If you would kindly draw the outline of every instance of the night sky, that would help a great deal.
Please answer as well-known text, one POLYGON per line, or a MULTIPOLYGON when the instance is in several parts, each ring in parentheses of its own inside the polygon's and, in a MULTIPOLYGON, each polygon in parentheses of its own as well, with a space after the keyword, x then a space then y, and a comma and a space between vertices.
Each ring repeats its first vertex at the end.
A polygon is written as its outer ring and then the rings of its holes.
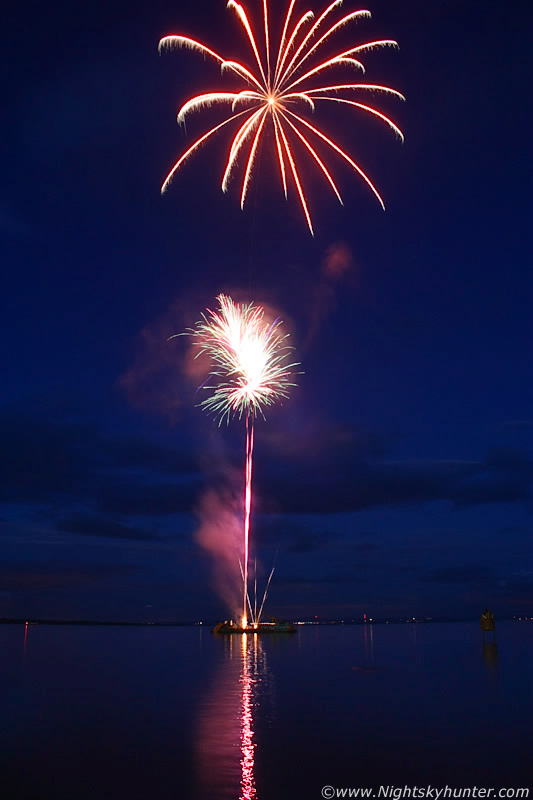
MULTIPOLYGON (((248 46, 235 16, 221 0, 12 4, 4 11, 0 221, 3 266, 0 527, 0 617, 188 621, 226 617, 238 567, 220 551, 239 520, 244 432, 238 421, 220 428, 196 406, 202 397, 185 338, 167 339, 194 323, 221 290, 279 310, 303 367, 291 398, 257 423, 252 534, 262 576, 276 563, 268 611, 290 617, 476 616, 487 604, 497 615, 533 613, 530 479, 531 475, 531 4, 474 0, 370 0, 371 17, 348 34, 348 43, 395 37, 401 48, 366 55, 367 81, 388 84, 405 94, 407 102, 381 96, 375 103, 405 130, 403 146, 387 128, 352 109, 317 108, 314 120, 361 163, 385 198, 386 213, 361 181, 336 159, 329 162, 346 204, 341 208, 317 169, 302 156, 302 172, 316 231, 310 236, 293 185, 285 202, 268 137, 260 153, 247 207, 240 211, 238 180, 225 196, 219 189, 230 139, 223 132, 189 161, 162 198, 159 185, 189 142, 223 117, 216 109, 192 115, 185 131, 174 118, 181 104, 198 92, 234 86, 215 64, 190 51, 156 52, 161 35, 186 32, 228 56, 250 62, 248 46)), ((286 9, 285 0, 271 0, 272 17, 286 9)), ((247 0, 251 15, 260 9, 259 0, 247 0)))

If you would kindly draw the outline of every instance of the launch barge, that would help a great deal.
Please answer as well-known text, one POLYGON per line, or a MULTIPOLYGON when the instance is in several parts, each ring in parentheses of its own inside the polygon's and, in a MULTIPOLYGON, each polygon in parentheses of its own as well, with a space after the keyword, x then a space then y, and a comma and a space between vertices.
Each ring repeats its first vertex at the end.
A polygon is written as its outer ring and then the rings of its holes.
POLYGON ((244 627, 237 625, 231 620, 224 621, 219 623, 212 629, 212 633, 221 634, 250 634, 295 633, 296 629, 291 623, 274 619, 270 622, 263 622, 244 627))

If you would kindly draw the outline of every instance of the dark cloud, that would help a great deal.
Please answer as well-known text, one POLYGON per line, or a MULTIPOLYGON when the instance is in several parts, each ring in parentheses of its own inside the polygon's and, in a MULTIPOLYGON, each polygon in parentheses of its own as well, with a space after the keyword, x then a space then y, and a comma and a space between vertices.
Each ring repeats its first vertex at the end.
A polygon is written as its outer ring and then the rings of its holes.
POLYGON ((0 419, 0 440, 2 444, 2 458, 0 462, 0 501, 9 502, 24 501, 37 502, 50 499, 54 493, 75 493, 80 490, 82 478, 87 469, 80 457, 84 444, 91 441, 96 433, 91 426, 47 423, 23 418, 11 412, 4 412, 0 419))
POLYGON ((131 479, 120 484, 110 485, 103 488, 99 501, 99 510, 105 513, 114 513, 130 515, 136 514, 153 516, 170 514, 191 512, 202 484, 199 480, 185 483, 160 483, 148 484, 135 479, 131 479))
POLYGON ((6 565, 0 568, 0 586, 4 589, 38 589, 72 587, 77 587, 81 584, 92 583, 109 579, 129 578, 144 569, 138 566, 119 564, 80 564, 74 565, 47 563, 45 564, 14 564, 6 565))
POLYGON ((63 503, 75 504, 88 501, 107 510, 127 513, 142 506, 144 513, 166 513, 167 509, 181 510, 192 495, 187 491, 183 500, 171 507, 166 503, 161 510, 157 505, 166 495, 180 497, 179 482, 189 475, 194 480, 193 473, 197 468, 190 454, 191 450, 182 439, 180 448, 173 449, 139 437, 107 437, 93 425, 73 423, 42 422, 10 411, 0 413, 0 439, 2 446, 2 458, 0 462, 0 503, 56 503, 60 497, 63 503), (150 487, 154 480, 167 481, 172 475, 177 485, 150 487), (148 499, 142 504, 143 490, 148 499), (121 498, 130 497, 130 505, 121 498))
POLYGON ((431 570, 418 577, 418 581, 422 582, 451 584, 464 585, 475 585, 497 580, 494 574, 489 568, 474 564, 444 567, 431 570))
POLYGON ((57 523, 56 528, 59 531, 98 537, 105 537, 119 539, 142 540, 150 540, 155 538, 153 534, 134 528, 126 526, 118 522, 93 516, 80 514, 61 520, 57 523))
POLYGON ((533 472, 531 461, 525 454, 518 451, 492 452, 482 461, 414 461, 404 462, 362 461, 355 458, 350 465, 343 445, 338 463, 334 457, 334 447, 330 451, 327 466, 316 464, 312 474, 304 464, 289 482, 269 476, 262 487, 262 496, 265 506, 283 512, 320 514, 350 512, 379 507, 418 506, 431 501, 448 501, 457 507, 499 503, 513 503, 525 501, 530 497, 530 485, 533 472))
POLYGON ((361 580, 360 576, 348 573, 340 573, 336 574, 331 574, 324 576, 313 577, 299 576, 288 576, 276 575, 275 581, 276 585, 285 587, 298 586, 310 586, 325 585, 350 584, 359 583, 361 580))
POLYGON ((533 605, 533 570, 529 574, 513 575, 509 578, 502 579, 499 583, 499 590, 505 601, 513 607, 520 606, 524 606, 530 610, 533 605))
POLYGON ((432 569, 418 576, 418 582, 426 584, 430 583, 442 586, 448 585, 451 591, 461 597, 465 602, 475 600, 481 608, 485 604, 493 604, 497 607, 517 610, 517 606, 524 606, 531 608, 533 601, 533 570, 508 574, 501 572, 496 568, 474 563, 432 569))
POLYGON ((280 551, 296 554, 309 554, 325 548, 332 542, 340 538, 340 534, 333 530, 313 530, 309 525, 299 521, 273 515, 265 515, 257 514, 253 520, 254 538, 259 550, 280 551))
POLYGON ((109 466, 126 467, 138 466, 144 468, 164 472, 180 474, 188 472, 193 472, 197 469, 197 465, 190 455, 190 451, 182 448, 179 451, 148 440, 132 437, 125 437, 120 439, 108 440, 104 443, 102 458, 109 466))
POLYGON ((281 455, 283 464, 288 463, 300 467, 310 460, 316 463, 317 467, 334 468, 349 466, 359 462, 383 458, 390 450, 397 437, 387 433, 364 429, 350 424, 330 424, 302 423, 297 432, 287 436, 287 432, 268 429, 261 432, 262 447, 266 448, 271 458, 280 462, 281 455))
POLYGON ((488 451, 485 461, 486 465, 489 467, 507 472, 516 472, 518 476, 523 475, 532 474, 532 462, 530 457, 526 451, 508 447, 497 447, 488 451))
POLYGON ((291 542, 287 548, 287 552, 299 554, 310 553, 325 547, 339 536, 329 532, 318 532, 302 530, 289 536, 291 542))
MULTIPOLYGON (((11 412, 0 413, 0 440, 3 444, 0 465, 0 503, 46 505, 64 509, 59 525, 70 525, 70 532, 122 538, 139 538, 147 535, 142 531, 106 522, 106 514, 157 516, 191 512, 202 486, 224 482, 229 460, 233 458, 231 445, 224 455, 213 443, 213 460, 200 471, 192 455, 194 448, 184 432, 173 448, 141 437, 110 437, 89 424, 42 422, 11 412)), ((384 507, 415 507, 433 501, 447 501, 457 508, 493 503, 517 503, 529 499, 533 469, 531 459, 523 450, 507 448, 490 449, 485 458, 477 461, 441 460, 386 461, 394 437, 348 426, 338 425, 307 430, 297 437, 264 431, 261 459, 257 460, 255 510, 266 513, 329 514, 384 507)), ((310 552, 326 545, 332 534, 294 530, 288 548, 293 552, 310 552)), ((265 528, 266 539, 272 537, 265 528)))

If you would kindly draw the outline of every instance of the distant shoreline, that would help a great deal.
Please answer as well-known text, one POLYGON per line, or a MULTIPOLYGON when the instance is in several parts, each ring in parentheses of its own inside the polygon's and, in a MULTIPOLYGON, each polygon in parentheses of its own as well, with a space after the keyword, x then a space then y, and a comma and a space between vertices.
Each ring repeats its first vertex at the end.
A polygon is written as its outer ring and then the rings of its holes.
MULTIPOLYGON (((134 622, 120 621, 85 620, 67 620, 26 618, 0 618, 0 625, 27 625, 71 626, 160 627, 205 627, 209 628, 217 624, 218 620, 195 622, 161 621, 147 622, 138 621, 134 622)), ((432 618, 398 618, 363 620, 310 620, 294 621, 293 624, 304 627, 315 625, 327 626, 337 625, 354 626, 394 624, 392 625, 406 624, 455 623, 459 622, 479 624, 479 617, 466 617, 462 618, 454 617, 432 618)), ((497 622, 512 621, 526 621, 533 622, 533 616, 517 615, 497 618, 497 622)))

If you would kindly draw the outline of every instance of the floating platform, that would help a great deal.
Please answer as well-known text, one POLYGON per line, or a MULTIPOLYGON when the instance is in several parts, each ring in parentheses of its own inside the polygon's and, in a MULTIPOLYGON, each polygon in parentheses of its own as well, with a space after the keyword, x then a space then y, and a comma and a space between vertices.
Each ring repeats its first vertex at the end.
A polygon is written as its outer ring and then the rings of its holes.
POLYGON ((219 622, 212 630, 212 633, 219 634, 261 634, 295 633, 296 629, 291 623, 279 621, 260 623, 256 625, 250 625, 244 628, 230 621, 219 622))

